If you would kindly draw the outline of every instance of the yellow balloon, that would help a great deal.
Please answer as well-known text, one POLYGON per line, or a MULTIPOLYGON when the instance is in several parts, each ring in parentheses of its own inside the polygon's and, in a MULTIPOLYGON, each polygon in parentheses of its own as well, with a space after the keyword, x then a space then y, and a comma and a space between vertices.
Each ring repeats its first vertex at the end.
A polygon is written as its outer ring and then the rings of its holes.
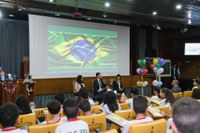
POLYGON ((153 62, 155 65, 158 63, 158 59, 156 58, 155 59, 154 57, 153 62))

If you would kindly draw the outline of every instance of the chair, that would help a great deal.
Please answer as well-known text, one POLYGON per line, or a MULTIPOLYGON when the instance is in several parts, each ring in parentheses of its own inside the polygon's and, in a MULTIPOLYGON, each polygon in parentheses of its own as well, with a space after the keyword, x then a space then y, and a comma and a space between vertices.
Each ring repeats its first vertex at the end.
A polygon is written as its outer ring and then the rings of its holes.
POLYGON ((125 110, 129 109, 129 104, 127 103, 121 103, 120 102, 121 110, 125 110))
POLYGON ((17 122, 16 127, 18 127, 18 128, 26 125, 27 126, 33 125, 36 124, 36 115, 34 113, 30 113, 30 114, 19 115, 17 122))
POLYGON ((192 91, 184 91, 183 93, 183 97, 192 97, 192 91))
POLYGON ((45 117, 45 111, 49 109, 46 108, 39 108, 34 110, 36 117, 37 118, 45 117))
POLYGON ((91 112, 97 114, 98 114, 102 113, 101 109, 100 111, 101 105, 97 105, 99 106, 92 106, 91 108, 91 112))
POLYGON ((104 113, 100 113, 102 114, 98 114, 89 116, 80 116, 77 118, 84 121, 88 124, 90 132, 94 132, 96 128, 97 129, 98 128, 102 130, 100 131, 105 131, 106 129, 106 115, 104 113))
POLYGON ((183 93, 181 92, 177 93, 173 93, 175 99, 183 98, 182 97, 183 93))
POLYGON ((157 108, 161 111, 165 113, 165 114, 169 114, 170 112, 169 113, 170 109, 170 106, 162 106, 160 107, 155 107, 157 108))
POLYGON ((29 126, 28 131, 29 129, 29 133, 55 133, 55 130, 58 125, 62 123, 53 123, 55 124, 51 124, 39 125, 35 125, 29 126))
POLYGON ((166 131, 167 121, 164 119, 161 119, 151 122, 146 123, 136 124, 131 125, 129 129, 129 133, 134 133, 132 132, 137 133, 166 133, 166 131))
POLYGON ((113 130, 109 130, 102 133, 118 133, 116 129, 111 129, 113 130))
POLYGON ((118 111, 115 111, 115 115, 116 114, 128 120, 132 120, 135 119, 136 115, 134 111, 132 110, 122 110, 118 111))
POLYGON ((94 102, 95 106, 98 106, 100 104, 98 103, 100 102, 96 101, 94 102))

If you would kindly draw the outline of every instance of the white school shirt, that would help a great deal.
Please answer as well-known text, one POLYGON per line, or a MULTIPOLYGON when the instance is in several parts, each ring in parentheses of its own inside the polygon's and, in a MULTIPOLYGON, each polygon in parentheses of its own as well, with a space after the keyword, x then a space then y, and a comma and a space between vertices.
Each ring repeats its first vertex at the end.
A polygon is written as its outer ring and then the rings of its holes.
POLYGON ((121 133, 128 133, 129 131, 130 126, 133 124, 137 124, 144 123, 151 122, 154 120, 150 117, 145 117, 144 119, 140 119, 136 120, 138 119, 126 122, 124 127, 123 128, 123 132, 121 133))
POLYGON ((129 109, 133 109, 133 98, 125 100, 125 102, 129 104, 129 109))
POLYGON ((162 99, 160 102, 159 106, 170 106, 170 103, 168 101, 166 104, 165 100, 166 102, 166 99, 162 99))
POLYGON ((90 104, 90 106, 95 106, 95 104, 92 98, 88 97, 88 100, 90 104))
POLYGON ((75 118, 76 119, 71 119, 67 121, 69 122, 66 122, 60 125, 56 128, 55 133, 89 133, 89 128, 87 123, 81 120, 79 120, 75 118))
POLYGON ((0 133, 28 133, 27 130, 23 130, 18 128, 12 127, 8 128, 7 128, 0 130, 0 133))
POLYGON ((151 97, 150 100, 151 101, 158 99, 158 97, 159 96, 155 95, 151 97))
MULTIPOLYGON (((110 110, 107 104, 103 105, 105 104, 102 104, 102 108, 101 108, 104 114, 105 113, 107 115, 114 113, 115 112, 110 111, 110 110)), ((119 103, 118 104, 118 110, 121 110, 121 107, 119 103)))
MULTIPOLYGON (((62 122, 67 122, 67 118, 66 117, 62 117, 57 121, 53 123, 62 122)), ((54 124, 52 123, 48 123, 48 121, 44 121, 39 124, 41 125, 50 124, 54 124)))

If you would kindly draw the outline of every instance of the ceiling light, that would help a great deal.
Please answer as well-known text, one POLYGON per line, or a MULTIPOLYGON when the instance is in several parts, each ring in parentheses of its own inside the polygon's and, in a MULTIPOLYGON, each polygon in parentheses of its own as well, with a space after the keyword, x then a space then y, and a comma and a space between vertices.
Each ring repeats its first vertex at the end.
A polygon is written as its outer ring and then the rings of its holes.
POLYGON ((153 23, 153 27, 157 30, 161 30, 161 27, 157 24, 159 23, 155 23, 154 25, 153 23))
POLYGON ((188 28, 186 27, 180 30, 182 31, 180 32, 184 33, 188 31, 188 28))
POLYGON ((2 15, 3 17, 1 10, 0 12, 0 18, 2 18, 2 15))
POLYGON ((55 1, 53 0, 49 0, 50 3, 53 3, 55 1))
POLYGON ((187 12, 187 17, 190 18, 192 17, 192 14, 190 10, 187 12))
POLYGON ((10 17, 14 17, 14 15, 13 14, 9 14, 10 17))
POLYGON ((60 16, 60 14, 58 13, 56 13, 55 16, 60 16))
POLYGON ((101 15, 105 18, 109 16, 105 13, 103 15, 101 15))
POLYGON ((109 2, 105 2, 105 7, 110 7, 110 3, 109 2))
POLYGON ((177 4, 176 7, 177 10, 179 10, 183 7, 182 6, 181 4, 177 4))
POLYGON ((89 20, 89 21, 93 19, 89 17, 86 19, 89 20))
POLYGON ((152 12, 153 15, 157 15, 157 12, 155 11, 152 12))

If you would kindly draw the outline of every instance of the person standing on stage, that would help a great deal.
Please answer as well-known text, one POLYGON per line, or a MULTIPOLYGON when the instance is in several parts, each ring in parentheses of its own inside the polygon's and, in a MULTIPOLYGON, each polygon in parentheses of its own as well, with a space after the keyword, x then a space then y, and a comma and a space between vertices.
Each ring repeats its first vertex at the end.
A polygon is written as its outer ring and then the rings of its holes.
POLYGON ((106 84, 102 77, 100 72, 97 72, 96 74, 96 78, 93 82, 94 96, 96 96, 102 92, 103 90, 104 92, 104 87, 105 89, 106 84))

